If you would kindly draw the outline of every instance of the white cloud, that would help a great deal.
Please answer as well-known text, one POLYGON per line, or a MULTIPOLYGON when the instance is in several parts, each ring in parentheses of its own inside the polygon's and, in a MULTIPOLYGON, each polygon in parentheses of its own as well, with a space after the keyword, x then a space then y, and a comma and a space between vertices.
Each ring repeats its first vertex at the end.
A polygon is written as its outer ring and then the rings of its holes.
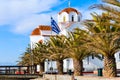
POLYGON ((23 20, 22 20, 15 24, 16 27, 13 29, 12 30, 13 32, 20 33, 25 33, 32 29, 37 27, 39 25, 49 25, 50 21, 50 17, 49 14, 41 14, 39 15, 31 15, 26 18, 23 20))
MULTIPOLYGON (((60 3, 61 3, 60 0, 0 0, 0 25, 4 25, 7 24, 12 25, 12 28, 11 28, 13 32, 20 33, 24 33, 29 31, 34 27, 40 24, 48 24, 49 20, 49 16, 51 16, 47 13, 48 14, 39 14, 39 15, 35 13, 39 13, 47 11, 51 11, 51 7, 52 8, 56 6, 60 3)), ((51 13, 52 14, 55 12, 51 13)))
MULTIPOLYGON (((56 6, 65 1, 67 0, 61 0, 63 1, 59 0, 0 0, 0 25, 7 25, 5 24, 12 26, 11 28, 10 28, 12 32, 16 33, 23 34, 27 33, 32 30, 36 27, 41 24, 43 25, 44 24, 50 24, 50 16, 53 16, 55 19, 56 21, 57 17, 57 12, 53 11, 53 13, 51 9, 56 6), (46 12, 49 11, 49 13, 43 13, 41 12, 46 12), (36 14, 39 13, 41 14, 36 14)), ((90 13, 92 12, 89 10, 80 10, 77 8, 82 14, 82 19, 90 19, 91 17, 90 13)), ((96 11, 99 12, 101 11, 96 11)))

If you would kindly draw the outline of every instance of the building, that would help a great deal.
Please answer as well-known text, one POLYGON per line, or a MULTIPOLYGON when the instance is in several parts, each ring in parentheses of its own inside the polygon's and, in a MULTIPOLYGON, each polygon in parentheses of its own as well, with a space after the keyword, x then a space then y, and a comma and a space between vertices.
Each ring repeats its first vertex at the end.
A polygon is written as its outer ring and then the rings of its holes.
MULTIPOLYGON (((58 13, 58 24, 61 31, 60 34, 67 35, 67 31, 70 31, 74 29, 72 28, 79 27, 80 27, 79 23, 80 24, 81 17, 81 13, 76 10, 77 9, 72 8, 68 7, 70 8, 66 8, 62 10, 62 11, 58 13)), ((31 44, 35 44, 34 43, 42 41, 43 42, 48 39, 50 39, 48 38, 52 35, 58 35, 53 31, 51 30, 51 26, 49 25, 39 25, 38 27, 33 30, 30 36, 30 40, 31 44)))
MULTIPOLYGON (((73 8, 69 7, 64 9, 58 13, 58 24, 61 31, 59 35, 60 35, 62 34, 67 36, 67 31, 71 31, 76 27, 83 28, 80 25, 81 17, 81 13, 77 10, 73 8)), ((47 41, 45 40, 48 40, 51 35, 57 35, 59 34, 57 34, 53 31, 51 30, 51 26, 49 25, 39 25, 38 27, 33 30, 30 36, 30 41, 32 49, 33 48, 35 43, 47 41)), ((83 66, 85 70, 83 71, 91 71, 95 70, 99 68, 103 68, 103 61, 98 59, 99 58, 94 58, 91 56, 83 60, 83 66)), ((73 62, 71 58, 67 59, 65 59, 64 62, 64 71, 68 71, 66 70, 69 69, 73 70, 73 62)), ((57 69, 56 64, 56 62, 54 61, 50 61, 52 62, 45 62, 45 67, 46 65, 45 71, 49 71, 50 70, 50 66, 51 68, 52 66, 55 71, 57 69)), ((117 58, 117 61, 119 64, 118 60, 117 58)), ((117 53, 116 55, 118 55, 117 53)))

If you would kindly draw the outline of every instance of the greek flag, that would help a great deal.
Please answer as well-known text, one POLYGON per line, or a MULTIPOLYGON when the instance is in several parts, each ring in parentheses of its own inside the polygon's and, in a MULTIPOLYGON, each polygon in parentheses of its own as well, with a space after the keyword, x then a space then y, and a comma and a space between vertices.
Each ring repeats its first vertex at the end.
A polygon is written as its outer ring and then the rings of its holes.
POLYGON ((60 31, 59 27, 53 18, 51 16, 51 25, 52 31, 56 32, 58 35, 60 32, 60 31))

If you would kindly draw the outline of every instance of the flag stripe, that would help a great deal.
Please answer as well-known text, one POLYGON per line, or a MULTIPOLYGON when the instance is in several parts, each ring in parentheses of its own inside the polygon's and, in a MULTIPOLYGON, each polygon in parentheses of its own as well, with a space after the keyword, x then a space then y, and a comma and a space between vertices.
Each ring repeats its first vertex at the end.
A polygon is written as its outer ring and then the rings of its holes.
POLYGON ((51 23, 52 31, 56 32, 58 35, 60 31, 59 27, 53 18, 51 16, 51 23))

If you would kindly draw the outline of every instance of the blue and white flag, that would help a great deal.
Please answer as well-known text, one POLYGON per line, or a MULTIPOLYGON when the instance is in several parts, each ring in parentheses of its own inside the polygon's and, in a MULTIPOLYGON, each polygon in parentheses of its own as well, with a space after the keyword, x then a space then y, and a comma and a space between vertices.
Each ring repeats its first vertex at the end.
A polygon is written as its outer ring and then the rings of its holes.
POLYGON ((52 31, 56 32, 58 35, 60 32, 60 31, 59 27, 54 19, 51 17, 51 25, 52 31))

